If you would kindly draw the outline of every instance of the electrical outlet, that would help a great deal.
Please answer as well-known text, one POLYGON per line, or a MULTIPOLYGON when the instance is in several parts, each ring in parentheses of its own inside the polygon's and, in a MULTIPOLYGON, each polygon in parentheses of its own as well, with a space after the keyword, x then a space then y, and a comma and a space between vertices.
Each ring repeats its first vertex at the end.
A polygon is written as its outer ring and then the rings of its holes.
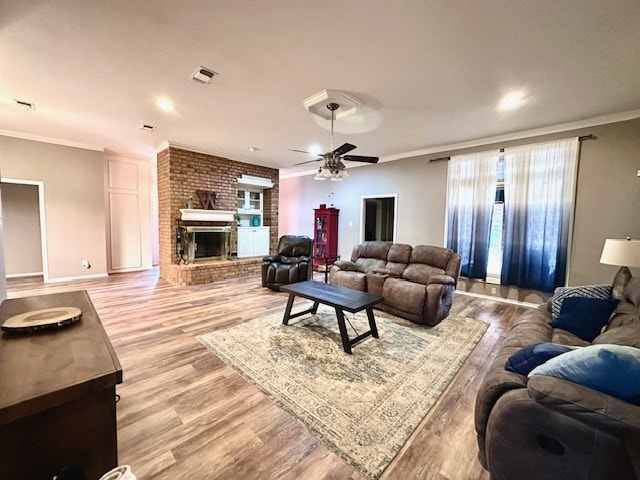
POLYGON ((88 269, 92 267, 91 266, 89 260, 85 259, 82 260, 82 265, 83 267, 88 269))
POLYGON ((353 222, 348 222, 348 226, 351 227, 353 227, 353 222))
POLYGON ((496 294, 497 292, 497 291, 496 287, 492 287, 490 288, 491 294, 496 294))

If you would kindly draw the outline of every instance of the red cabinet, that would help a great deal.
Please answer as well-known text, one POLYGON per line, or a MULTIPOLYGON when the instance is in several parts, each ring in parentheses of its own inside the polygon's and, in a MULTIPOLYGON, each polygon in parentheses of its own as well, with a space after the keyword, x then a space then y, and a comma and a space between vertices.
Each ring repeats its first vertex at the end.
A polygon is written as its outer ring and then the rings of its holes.
POLYGON ((325 265, 324 257, 327 257, 326 264, 331 265, 336 260, 338 248, 338 223, 339 209, 333 208, 319 208, 314 210, 314 233, 313 266, 314 270, 324 269, 325 265))

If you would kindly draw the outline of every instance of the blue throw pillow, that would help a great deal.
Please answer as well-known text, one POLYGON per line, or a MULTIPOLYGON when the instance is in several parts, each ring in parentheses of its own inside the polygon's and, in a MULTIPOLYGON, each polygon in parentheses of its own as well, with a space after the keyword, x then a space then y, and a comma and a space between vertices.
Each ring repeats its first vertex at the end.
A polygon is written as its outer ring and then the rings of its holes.
POLYGON ((511 355, 505 364, 505 369, 525 376, 529 374, 531 370, 544 363, 548 360, 576 348, 559 344, 549 343, 536 343, 524 347, 511 355))
POLYGON ((580 297, 570 297, 563 300, 560 313, 556 319, 550 323, 552 327, 567 330, 585 341, 592 342, 600 333, 602 329, 608 322, 619 301, 616 299, 600 299, 580 297))
POLYGON ((582 285, 584 286, 562 287, 558 287, 554 290, 554 294, 551 300, 552 314, 552 319, 556 319, 560 312, 564 299, 572 297, 581 297, 607 299, 611 298, 612 294, 612 285, 582 285))
POLYGON ((634 404, 640 404, 640 349, 634 347, 606 344, 599 344, 576 349, 558 356, 537 367, 528 374, 529 378, 535 375, 546 375, 564 379, 634 404))

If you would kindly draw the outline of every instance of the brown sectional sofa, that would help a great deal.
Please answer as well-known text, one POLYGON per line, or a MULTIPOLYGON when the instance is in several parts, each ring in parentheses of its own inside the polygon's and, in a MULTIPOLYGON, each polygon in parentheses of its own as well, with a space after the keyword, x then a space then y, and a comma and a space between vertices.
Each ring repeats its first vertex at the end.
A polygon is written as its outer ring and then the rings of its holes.
MULTIPOLYGON (((586 347, 589 343, 564 330, 548 325, 551 318, 550 309, 545 306, 526 312, 507 334, 481 385, 476 399, 475 424, 479 448, 479 460, 490 473, 492 480, 612 479, 627 480, 640 478, 640 407, 594 390, 562 379, 543 375, 528 377, 505 370, 505 361, 522 347, 536 343, 548 342, 586 347)), ((606 329, 590 343, 622 345, 640 348, 640 278, 634 278, 627 285, 606 329)))
POLYGON ((414 246, 390 242, 368 241, 354 247, 350 261, 336 261, 330 271, 330 283, 337 285, 377 294, 384 296, 384 301, 376 307, 389 313, 420 324, 435 325, 448 315, 460 273, 460 256, 452 250, 435 246, 414 246))

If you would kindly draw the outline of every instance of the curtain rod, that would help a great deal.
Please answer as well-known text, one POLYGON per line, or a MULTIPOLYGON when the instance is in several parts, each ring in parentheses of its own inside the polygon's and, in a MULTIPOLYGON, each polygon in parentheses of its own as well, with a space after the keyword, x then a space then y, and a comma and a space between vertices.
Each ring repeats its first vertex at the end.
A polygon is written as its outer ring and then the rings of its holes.
MULTIPOLYGON (((594 140, 598 138, 596 136, 592 134, 587 134, 589 135, 579 136, 577 141, 594 140)), ((443 161, 449 161, 451 157, 449 156, 445 156, 447 157, 442 157, 430 159, 428 163, 443 161)), ((504 152, 505 148, 501 148, 499 152, 504 152)))

